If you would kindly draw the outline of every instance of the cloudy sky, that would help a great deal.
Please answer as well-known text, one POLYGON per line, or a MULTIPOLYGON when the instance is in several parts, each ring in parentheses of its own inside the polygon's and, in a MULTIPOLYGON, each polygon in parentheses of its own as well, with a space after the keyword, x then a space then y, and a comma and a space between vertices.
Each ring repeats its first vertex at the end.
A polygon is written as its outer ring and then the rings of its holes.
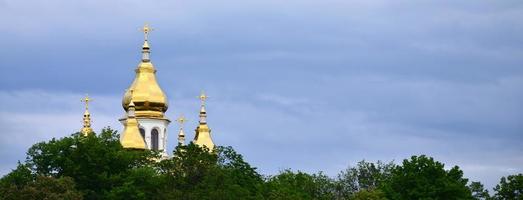
MULTIPOLYGON (((186 129, 195 129, 199 102, 196 96, 204 89, 211 97, 208 104, 209 121, 215 143, 233 147, 264 174, 273 174, 286 168, 312 172, 323 171, 332 176, 363 159, 371 161, 399 161, 412 155, 427 154, 449 166, 459 165, 471 180, 480 181, 491 187, 503 176, 523 172, 523 19, 523 1, 385 1, 309 0, 138 1, 32 1, 0 0, 0 128, 0 175, 8 173, 16 164, 17 160, 24 160, 26 151, 33 143, 71 134, 80 128, 83 109, 80 99, 86 92, 95 99, 91 107, 94 129, 99 130, 107 125, 120 131, 122 127, 117 120, 123 113, 120 102, 124 91, 134 78, 134 69, 138 64, 143 36, 139 29, 147 21, 155 30, 150 37, 153 61, 158 71, 158 81, 171 100, 167 116, 173 119, 183 113, 190 120, 186 129)), ((173 148, 178 127, 174 122, 170 127, 169 149, 173 148)))

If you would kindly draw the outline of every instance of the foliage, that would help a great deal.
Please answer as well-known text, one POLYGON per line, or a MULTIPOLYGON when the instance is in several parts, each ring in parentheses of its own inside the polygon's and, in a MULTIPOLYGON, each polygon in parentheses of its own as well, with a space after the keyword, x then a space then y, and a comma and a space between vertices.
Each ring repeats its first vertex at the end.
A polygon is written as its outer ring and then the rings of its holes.
POLYGON ((235 152, 231 147, 219 147, 215 148, 214 152, 210 153, 207 148, 201 148, 191 142, 189 145, 177 147, 171 159, 163 160, 159 165, 160 172, 165 175, 165 180, 163 198, 170 199, 261 199, 262 197, 259 189, 263 184, 263 180, 253 167, 243 160, 243 157, 235 152))
POLYGON ((338 174, 337 178, 333 179, 321 172, 313 174, 288 169, 272 176, 264 177, 231 147, 216 147, 213 152, 192 143, 176 147, 171 158, 160 159, 158 152, 123 149, 119 141, 119 135, 111 129, 104 129, 100 134, 85 136, 78 133, 65 137, 35 144, 28 150, 26 163, 18 163, 17 168, 0 179, 0 199, 140 199, 297 199, 338 200, 342 199, 357 200, 409 199, 522 199, 523 178, 522 174, 503 177, 495 189, 496 194, 491 198, 480 182, 473 182, 467 186, 468 179, 463 178, 463 173, 457 166, 445 171, 443 164, 425 156, 414 156, 397 166, 392 163, 371 163, 364 160, 338 174))
POLYGON ((3 177, 0 181, 0 185, 1 189, 11 186, 16 187, 22 187, 32 181, 33 181, 35 177, 31 172, 26 165, 24 165, 19 162, 16 169, 15 169, 11 172, 3 177))
POLYGON ((75 184, 72 178, 68 177, 55 178, 38 175, 38 176, 33 175, 26 165, 19 164, 17 168, 5 176, 0 181, 0 199, 8 200, 29 199, 56 199, 73 200, 82 199, 82 194, 75 189, 75 184))
POLYGON ((495 199, 506 199, 523 200, 523 174, 519 174, 515 175, 511 175, 507 177, 501 177, 500 182, 494 189, 497 192, 494 196, 495 199))
POLYGON ((382 182, 390 177, 391 172, 395 165, 392 162, 388 163, 384 163, 380 161, 373 163, 364 160, 359 162, 358 162, 357 166, 348 168, 344 171, 340 172, 337 179, 336 184, 336 196, 340 199, 347 199, 349 198, 359 191, 365 191, 362 193, 367 193, 379 187, 382 182))
MULTIPOLYGON (((86 199, 101 199, 116 192, 111 190, 116 189, 121 192, 125 186, 134 183, 133 177, 137 178, 144 175, 152 175, 150 174, 135 175, 139 172, 144 172, 148 170, 136 170, 143 167, 150 167, 157 157, 156 153, 149 151, 135 151, 123 149, 119 141, 119 135, 114 131, 110 129, 105 129, 98 135, 92 134, 88 136, 84 136, 78 133, 59 139, 53 139, 48 142, 41 142, 34 145, 28 150, 26 162, 32 171, 36 174, 58 178, 63 177, 69 177, 73 178, 79 190, 84 193, 86 199)), ((139 197, 144 193, 152 193, 148 190, 138 190, 143 184, 134 184, 133 193, 139 197)), ((135 197, 127 193, 130 200, 135 197)))
POLYGON ((265 188, 265 195, 266 199, 275 199, 279 200, 288 199, 333 199, 332 193, 329 189, 332 188, 332 180, 320 172, 319 174, 310 175, 306 173, 298 171, 296 173, 288 169, 281 172, 277 175, 268 178, 265 188))
POLYGON ((420 156, 412 156, 410 160, 405 159, 401 165, 395 167, 392 171, 391 177, 384 184, 381 188, 389 199, 443 199, 447 200, 458 199, 471 199, 472 197, 471 193, 467 186, 468 179, 463 178, 463 172, 456 166, 449 170, 445 170, 443 164, 434 160, 433 158, 422 155, 420 156))
POLYGON ((384 193, 381 190, 377 189, 370 189, 372 190, 363 189, 353 194, 353 196, 349 199, 356 200, 387 200, 384 193))
POLYGON ((487 200, 491 199, 491 198, 488 192, 480 182, 470 182, 472 183, 468 186, 472 194, 473 199, 478 200, 487 200))

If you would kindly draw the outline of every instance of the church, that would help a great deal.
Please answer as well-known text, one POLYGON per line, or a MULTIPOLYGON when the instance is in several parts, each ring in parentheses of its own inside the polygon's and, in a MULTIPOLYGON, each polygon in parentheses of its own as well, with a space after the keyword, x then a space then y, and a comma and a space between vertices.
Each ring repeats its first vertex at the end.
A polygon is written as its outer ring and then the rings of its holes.
MULTIPOLYGON (((128 149, 145 150, 145 149, 159 151, 164 159, 168 157, 167 146, 168 135, 167 128, 171 121, 165 114, 169 106, 168 98, 161 88, 156 79, 156 69, 150 59, 150 47, 148 39, 149 34, 152 29, 146 24, 142 30, 144 34, 144 42, 142 46, 142 56, 140 62, 135 70, 135 78, 123 96, 122 105, 124 112, 124 116, 118 119, 124 127, 120 137, 120 142, 124 148, 128 149)), ((212 152, 215 146, 211 136, 211 130, 207 123, 207 115, 205 107, 205 103, 208 97, 202 92, 199 96, 201 103, 199 114, 199 122, 195 130, 195 136, 192 142, 202 147, 206 147, 212 152)), ((88 108, 88 103, 93 100, 87 96, 81 101, 85 102, 86 107, 83 117, 83 126, 80 132, 85 135, 94 134, 91 125, 91 117, 88 108)), ((187 120, 182 116, 175 120, 180 124, 180 129, 177 136, 178 145, 185 145, 185 133, 183 128, 183 124, 187 120)))

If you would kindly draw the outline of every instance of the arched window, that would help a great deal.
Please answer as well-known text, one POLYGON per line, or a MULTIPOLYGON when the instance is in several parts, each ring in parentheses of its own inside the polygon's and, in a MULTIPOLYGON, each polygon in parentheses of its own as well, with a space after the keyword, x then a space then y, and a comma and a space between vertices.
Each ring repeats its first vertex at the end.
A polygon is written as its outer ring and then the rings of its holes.
POLYGON ((143 139, 145 140, 145 130, 143 128, 139 128, 140 133, 143 139))
POLYGON ((152 146, 152 150, 158 150, 159 148, 159 134, 157 129, 155 128, 156 129, 152 129, 151 134, 151 140, 152 146))

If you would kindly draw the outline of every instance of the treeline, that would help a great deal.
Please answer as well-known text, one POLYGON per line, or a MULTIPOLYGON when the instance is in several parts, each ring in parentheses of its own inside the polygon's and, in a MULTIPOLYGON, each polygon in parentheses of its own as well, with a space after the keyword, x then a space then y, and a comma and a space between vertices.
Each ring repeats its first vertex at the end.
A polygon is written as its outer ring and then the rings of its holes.
POLYGON ((399 164, 378 162, 374 163, 363 161, 339 173, 337 177, 332 178, 322 173, 310 174, 298 171, 285 170, 276 175, 266 176, 260 174, 236 152, 230 147, 219 147, 212 153, 193 144, 176 148, 171 159, 160 160, 159 153, 151 151, 136 151, 123 149, 119 142, 119 135, 113 130, 105 129, 99 134, 85 137, 77 133, 71 136, 35 144, 27 151, 27 159, 11 172, 0 179, 0 199, 161 199, 324 199, 328 200, 347 199, 363 200, 382 199, 439 199, 443 200, 462 199, 523 199, 523 175, 519 174, 501 178, 500 183, 494 188, 492 197, 481 183, 468 181, 457 166, 445 171, 443 164, 426 156, 413 156, 399 164))

